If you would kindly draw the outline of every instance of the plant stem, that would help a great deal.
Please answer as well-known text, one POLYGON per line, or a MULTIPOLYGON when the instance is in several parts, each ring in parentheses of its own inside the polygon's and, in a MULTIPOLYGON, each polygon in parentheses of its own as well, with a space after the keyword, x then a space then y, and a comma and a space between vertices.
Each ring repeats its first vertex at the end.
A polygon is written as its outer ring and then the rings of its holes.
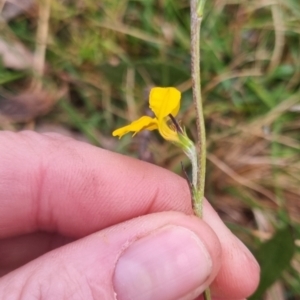
MULTIPOLYGON (((192 78, 193 100, 196 109, 197 131, 198 136, 197 145, 198 145, 197 174, 196 186, 194 186, 193 199, 193 207, 195 215, 203 219, 203 210, 204 192, 205 184, 206 162, 206 141, 205 126, 201 91, 200 56, 200 31, 205 0, 190 0, 191 10, 191 74, 192 78)), ((204 300, 211 300, 210 290, 208 287, 204 292, 204 300)))
POLYGON ((211 295, 209 286, 204 292, 204 300, 211 300, 211 295))
POLYGON ((206 159, 206 142, 205 127, 202 101, 201 88, 200 65, 200 31, 202 19, 205 0, 191 0, 191 70, 193 93, 193 100, 196 110, 197 129, 198 137, 197 143, 198 149, 198 159, 197 182, 194 193, 193 197, 194 205, 194 212, 198 217, 202 218, 203 212, 204 189, 205 185, 206 159))

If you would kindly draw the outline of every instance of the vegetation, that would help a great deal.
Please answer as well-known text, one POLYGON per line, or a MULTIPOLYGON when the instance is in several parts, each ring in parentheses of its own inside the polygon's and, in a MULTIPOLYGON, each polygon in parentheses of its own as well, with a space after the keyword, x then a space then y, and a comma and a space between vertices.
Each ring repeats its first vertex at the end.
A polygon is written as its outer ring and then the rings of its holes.
MULTIPOLYGON (((251 299, 299 299, 300 289, 300 112, 300 6, 299 0, 251 0, 215 0, 207 2, 202 26, 201 45, 201 69, 208 152, 206 187, 206 196, 227 224, 256 254, 262 265, 262 281, 259 290, 251 299)), ((167 168, 181 174, 181 160, 189 172, 189 162, 179 149, 162 140, 155 132, 142 132, 133 139, 126 135, 121 141, 112 137, 112 131, 143 115, 150 113, 148 107, 148 92, 152 86, 174 86, 182 91, 181 123, 192 138, 196 136, 195 113, 192 103, 190 68, 190 42, 189 1, 118 0, 82 0, 72 1, 44 0, 25 11, 1 24, 2 36, 0 42, 18 51, 1 50, 0 81, 1 85, 0 112, 1 128, 10 130, 29 129, 60 132, 105 148, 139 158, 167 168), (25 60, 18 60, 19 53, 24 50, 27 56, 25 60), (8 51, 14 58, 15 66, 7 60, 8 51), (47 41, 45 56, 43 50, 43 41, 47 41), (47 22, 47 12, 51 13, 47 22), (51 9, 46 6, 51 2, 51 9)), ((4 18, 7 12, 5 5, 3 12, 4 18)))

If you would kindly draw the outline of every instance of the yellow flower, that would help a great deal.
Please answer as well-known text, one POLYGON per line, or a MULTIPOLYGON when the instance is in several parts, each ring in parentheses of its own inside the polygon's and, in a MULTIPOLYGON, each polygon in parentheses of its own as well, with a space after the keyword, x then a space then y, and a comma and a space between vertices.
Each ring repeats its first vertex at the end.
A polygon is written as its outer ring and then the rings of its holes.
POLYGON ((167 124, 170 119, 170 115, 174 117, 178 114, 180 106, 180 102, 181 94, 176 88, 170 87, 164 88, 160 87, 156 87, 151 90, 149 98, 149 105, 150 109, 154 112, 155 116, 154 119, 148 116, 144 116, 126 126, 122 127, 118 129, 113 132, 113 136, 119 136, 119 138, 128 133, 133 131, 133 136, 139 132, 143 130, 153 130, 157 129, 163 138, 169 141, 173 142, 177 144, 182 144, 182 138, 178 135, 182 133, 176 130, 176 128, 172 128, 167 124))
POLYGON ((120 138, 124 135, 130 132, 133 132, 133 136, 143 130, 153 130, 157 129, 163 138, 175 144, 180 147, 192 162, 193 176, 194 180, 192 185, 196 186, 197 176, 197 152, 193 142, 189 138, 184 130, 179 126, 174 117, 179 113, 181 93, 176 88, 170 87, 165 88, 159 87, 155 87, 150 91, 149 100, 149 106, 156 116, 153 118, 146 116, 142 117, 128 125, 115 130, 112 134, 120 138), (173 123, 173 126, 169 126, 170 119, 173 123))

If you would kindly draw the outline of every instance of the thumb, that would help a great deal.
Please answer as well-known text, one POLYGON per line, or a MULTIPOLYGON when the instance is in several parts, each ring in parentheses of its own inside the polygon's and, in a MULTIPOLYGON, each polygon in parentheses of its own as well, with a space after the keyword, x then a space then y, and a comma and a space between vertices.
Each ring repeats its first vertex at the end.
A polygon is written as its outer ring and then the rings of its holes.
POLYGON ((194 299, 205 290, 217 274, 221 263, 221 247, 215 234, 204 222, 194 217, 175 212, 163 212, 144 216, 131 220, 103 230, 50 252, 6 275, 0 279, 0 299, 69 299, 84 299, 88 300, 103 299, 133 300, 158 299, 194 299))

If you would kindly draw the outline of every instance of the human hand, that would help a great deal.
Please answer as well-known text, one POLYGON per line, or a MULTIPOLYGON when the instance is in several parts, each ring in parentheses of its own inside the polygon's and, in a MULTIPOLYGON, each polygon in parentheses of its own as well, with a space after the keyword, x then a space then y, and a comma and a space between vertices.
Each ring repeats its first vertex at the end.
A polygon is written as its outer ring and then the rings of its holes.
POLYGON ((243 299, 255 291, 259 278, 259 267, 250 252, 224 225, 207 201, 204 208, 204 221, 192 216, 191 201, 187 184, 181 177, 159 167, 54 134, 39 135, 33 132, 0 132, 0 277, 0 299, 78 299, 159 300, 196 299, 210 285, 214 299, 243 299))

